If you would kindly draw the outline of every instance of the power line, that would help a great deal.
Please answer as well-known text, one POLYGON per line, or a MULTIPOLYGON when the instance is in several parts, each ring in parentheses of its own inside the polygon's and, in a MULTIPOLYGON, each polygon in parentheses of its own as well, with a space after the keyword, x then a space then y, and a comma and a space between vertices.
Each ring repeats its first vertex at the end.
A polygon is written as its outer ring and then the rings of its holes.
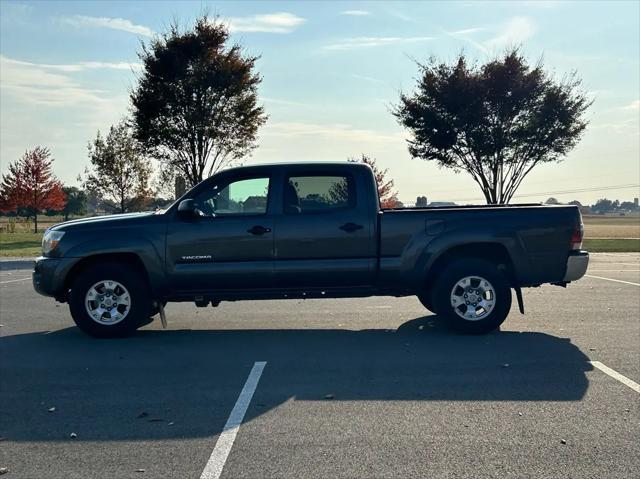
MULTIPOLYGON (((614 173, 616 174, 604 175, 592 175, 580 177, 560 178, 554 178, 553 182, 573 182, 578 180, 591 179, 597 178, 600 179, 609 177, 614 176, 619 176, 622 178, 627 177, 632 177, 635 175, 631 173, 614 173)), ((454 190, 449 189, 429 190, 428 191, 429 194, 444 192, 450 193, 455 192, 467 191, 468 189, 463 189, 459 188, 454 190)), ((550 182, 547 180, 545 181, 525 182, 526 186, 530 186, 538 184, 547 184, 550 182)), ((430 177, 427 179, 432 180, 430 179, 438 180, 440 176, 436 177, 430 177)), ((450 174, 448 178, 451 178, 450 174)), ((591 188, 589 187, 583 187, 586 188, 591 188)))
MULTIPOLYGON (((560 195, 581 193, 611 190, 616 190, 634 188, 640 188, 640 184, 626 184, 624 185, 616 185, 600 187, 596 187, 584 188, 568 190, 550 191, 527 194, 516 195, 512 198, 523 198, 547 195, 560 195)), ((454 199, 451 201, 469 201, 486 200, 482 197, 476 197, 474 198, 460 198, 454 199)))

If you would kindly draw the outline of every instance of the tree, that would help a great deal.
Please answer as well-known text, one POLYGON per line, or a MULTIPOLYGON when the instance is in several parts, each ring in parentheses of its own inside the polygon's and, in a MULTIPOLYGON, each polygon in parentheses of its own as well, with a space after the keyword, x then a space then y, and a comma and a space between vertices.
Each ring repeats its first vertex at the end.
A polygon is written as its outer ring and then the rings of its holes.
POLYGON ((398 193, 394 189, 394 179, 387 179, 388 173, 388 169, 381 170, 377 165, 376 160, 364 154, 362 154, 360 158, 351 158, 347 161, 356 162, 360 162, 368 165, 372 170, 376 182, 381 208, 391 208, 398 207, 399 202, 397 198, 398 193))
POLYGON ((463 53, 453 64, 439 63, 433 59, 426 64, 420 64, 421 77, 413 94, 401 94, 399 103, 393 112, 399 122, 410 131, 411 139, 407 142, 411 157, 437 162, 438 166, 452 169, 456 172, 466 171, 480 187, 488 204, 508 203, 527 174, 536 166, 540 164, 560 161, 578 142, 587 125, 585 113, 591 103, 580 87, 580 82, 573 73, 558 82, 544 71, 541 62, 531 69, 518 49, 512 49, 499 58, 482 65, 471 64, 463 53))
POLYGON ((614 211, 615 207, 615 203, 608 199, 604 198, 598 200, 592 207, 592 212, 599 214, 603 214, 614 211))
POLYGON ((105 139, 99 131, 94 141, 88 147, 91 167, 85 170, 84 187, 89 191, 93 192, 104 200, 106 204, 116 211, 122 213, 133 210, 144 208, 144 202, 151 194, 150 188, 151 166, 150 161, 144 157, 141 147, 134 137, 126 121, 122 121, 111 127, 105 139))
POLYGON ((257 57, 244 56, 239 44, 228 45, 229 33, 227 27, 216 20, 211 21, 206 15, 197 19, 192 30, 181 32, 175 24, 162 36, 143 46, 139 55, 144 67, 142 75, 131 97, 136 138, 169 168, 175 170, 187 180, 188 185, 193 186, 223 167, 249 154, 256 146, 257 129, 267 120, 263 107, 258 106, 257 89, 262 79, 254 70, 257 57))
POLYGON ((64 220, 67 221, 70 215, 84 215, 87 211, 87 196, 86 192, 76 187, 64 187, 63 190, 66 196, 67 200, 65 207, 61 210, 64 216, 64 220))
POLYGON ((560 204, 559 200, 558 200, 554 197, 549 197, 545 202, 545 204, 550 205, 558 205, 560 204))
POLYGON ((38 146, 31 150, 27 150, 20 159, 9 165, 7 174, 3 175, 0 187, 0 211, 14 211, 18 213, 24 212, 27 218, 34 217, 34 232, 38 232, 37 214, 46 209, 60 211, 65 207, 66 201, 61 182, 56 178, 52 171, 53 159, 48 148, 38 146))
POLYGON ((620 203, 620 209, 629 211, 633 211, 637 209, 638 209, 638 207, 634 202, 630 201, 624 201, 620 203))

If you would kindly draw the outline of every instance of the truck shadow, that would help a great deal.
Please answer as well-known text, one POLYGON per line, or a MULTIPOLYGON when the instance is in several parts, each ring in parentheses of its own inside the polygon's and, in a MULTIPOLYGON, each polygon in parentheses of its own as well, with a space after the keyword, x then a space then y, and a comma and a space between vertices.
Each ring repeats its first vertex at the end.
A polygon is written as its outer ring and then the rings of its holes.
POLYGON ((356 331, 328 329, 232 330, 143 330, 124 340, 93 340, 72 327, 49 333, 32 333, 0 337, 0 435, 11 441, 67 441, 71 432, 77 432, 78 440, 101 441, 160 439, 213 436, 221 431, 255 360, 268 362, 246 416, 245 423, 289 401, 579 401, 589 386, 584 372, 591 370, 587 357, 567 339, 536 332, 498 332, 485 336, 460 336, 443 329, 434 315, 411 320, 396 330, 377 329, 356 331))

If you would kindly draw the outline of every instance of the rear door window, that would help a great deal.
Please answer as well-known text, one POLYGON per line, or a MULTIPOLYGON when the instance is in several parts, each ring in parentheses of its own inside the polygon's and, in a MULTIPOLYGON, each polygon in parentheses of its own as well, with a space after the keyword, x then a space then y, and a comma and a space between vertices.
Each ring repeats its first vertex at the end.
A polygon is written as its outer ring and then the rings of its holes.
POLYGON ((284 213, 289 214, 309 214, 335 211, 354 207, 356 203, 355 183, 350 175, 328 175, 290 176, 286 179, 284 186, 284 213))

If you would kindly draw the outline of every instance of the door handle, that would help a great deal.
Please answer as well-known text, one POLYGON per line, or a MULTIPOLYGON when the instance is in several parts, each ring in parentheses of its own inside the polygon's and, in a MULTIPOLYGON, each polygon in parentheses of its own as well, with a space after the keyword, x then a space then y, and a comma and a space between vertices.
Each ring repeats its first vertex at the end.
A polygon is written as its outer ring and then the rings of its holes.
POLYGON ((351 233, 364 228, 362 227, 364 226, 350 222, 348 222, 338 228, 348 233, 351 233))
POLYGON ((264 227, 260 225, 256 225, 246 231, 254 235, 263 235, 263 234, 271 232, 271 228, 264 227))

